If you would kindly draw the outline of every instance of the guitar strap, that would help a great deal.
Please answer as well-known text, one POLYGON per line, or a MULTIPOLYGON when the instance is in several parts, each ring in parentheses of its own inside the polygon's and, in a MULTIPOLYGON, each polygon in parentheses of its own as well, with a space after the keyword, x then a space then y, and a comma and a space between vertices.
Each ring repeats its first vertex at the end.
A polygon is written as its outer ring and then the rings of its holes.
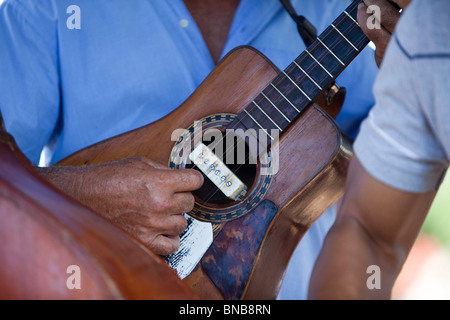
POLYGON ((280 1, 284 7, 296 24, 298 31, 307 48, 311 44, 316 40, 317 36, 317 30, 309 20, 303 16, 297 14, 290 1, 291 0, 280 0, 280 1))
POLYGON ((0 113, 0 131, 6 131, 5 125, 3 119, 1 112, 0 113))

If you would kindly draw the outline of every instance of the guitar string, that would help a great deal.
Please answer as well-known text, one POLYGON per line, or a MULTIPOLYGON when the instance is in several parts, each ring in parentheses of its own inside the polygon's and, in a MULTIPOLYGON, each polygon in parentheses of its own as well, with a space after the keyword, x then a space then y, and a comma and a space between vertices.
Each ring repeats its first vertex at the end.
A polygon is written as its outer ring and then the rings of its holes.
MULTIPOLYGON (((329 47, 324 44, 323 43, 319 37, 320 41, 316 43, 316 47, 311 46, 310 49, 311 51, 319 47, 319 43, 322 44, 325 48, 327 50, 335 57, 336 61, 342 64, 343 64, 341 60, 336 56, 332 50, 336 45, 332 46, 329 47)), ((322 88, 316 84, 314 80, 297 64, 296 60, 298 60, 298 57, 287 69, 291 67, 296 68, 292 65, 295 63, 295 64, 306 76, 308 78, 312 80, 321 90, 324 88, 322 88)), ((246 110, 249 109, 248 113, 251 113, 252 110, 255 110, 255 107, 259 107, 256 101, 258 97, 251 102, 256 106, 249 107, 246 108, 246 110)), ((330 27, 322 34, 323 38, 327 37, 333 30, 330 27)), ((261 110, 267 118, 271 121, 278 127, 279 127, 275 122, 273 118, 271 118, 262 110, 261 110)), ((305 80, 304 77, 300 77, 297 81, 297 82, 301 82, 305 80)), ((319 65, 329 74, 328 70, 318 62, 319 65)), ((286 118, 286 117, 277 107, 276 109, 277 111, 286 118)), ((241 120, 238 121, 242 124, 242 120, 246 117, 248 117, 248 115, 244 115, 241 120)), ((352 20, 358 28, 359 30, 359 28, 355 20, 352 17, 352 20)), ((293 88, 291 84, 286 91, 288 91, 293 88)), ((345 18, 342 13, 342 15, 335 20, 339 20, 340 17, 345 18)), ((263 90, 260 94, 261 95, 266 96, 263 90)), ((273 82, 270 84, 276 88, 275 84, 273 82)), ((261 99, 260 100, 259 104, 261 104, 261 102, 265 98, 261 99)), ((364 36, 361 40, 361 42, 365 40, 364 36)), ((271 104, 272 102, 271 100, 266 98, 271 104)), ((340 22, 336 22, 336 24, 343 22, 341 20, 340 22)), ((313 69, 315 66, 311 67, 308 69, 313 69)), ((283 81, 284 79, 283 77, 279 82, 283 81)), ((350 29, 354 28, 353 24, 350 29)), ((350 30, 346 32, 350 32, 354 30, 350 30)), ((360 43, 358 43, 357 46, 360 46, 360 43)), ((331 76, 332 80, 335 77, 331 76)), ((229 149, 228 148, 225 152, 229 151, 229 149)), ((220 142, 224 139, 222 139, 218 141, 220 142)), ((302 89, 300 93, 303 93, 302 89)), ((289 123, 291 121, 287 119, 289 123)), ((270 113, 271 112, 266 110, 266 111, 270 113)), ((309 52, 307 54, 311 55, 309 52)), ((289 102, 292 104, 291 100, 289 102)), ((252 104, 250 102, 249 106, 252 104)), ((306 96, 305 94, 306 98, 309 98, 306 96)), ((347 11, 346 14, 348 15, 347 11)), ((346 40, 348 41, 347 37, 346 40)))
MULTIPOLYGON (((346 9, 343 14, 335 20, 335 22, 336 24, 344 22, 342 21, 344 20, 339 18, 345 18, 344 14, 351 17, 347 12, 348 9, 346 9)), ((204 200, 202 204, 204 204, 208 202, 213 196, 215 196, 220 189, 219 188, 215 188, 217 189, 205 200, 204 200)), ((332 30, 330 26, 325 32, 323 32, 321 36, 325 37, 328 36, 333 29, 332 30)), ((322 41, 317 41, 316 43, 315 41, 316 46, 314 49, 312 45, 310 48, 311 51, 317 48, 318 44, 318 43, 322 43, 322 41)), ((246 109, 249 109, 249 113, 250 112, 255 109, 255 106, 251 107, 249 107, 252 104, 250 103, 248 107, 246 109)), ((358 46, 360 46, 360 42, 364 42, 366 39, 364 36, 358 43, 358 46)), ((242 121, 248 115, 244 115, 242 118, 242 120, 238 120, 238 124, 241 123, 242 123, 242 121)), ((354 26, 352 23, 352 25, 347 32, 349 32, 353 31, 354 26)), ((352 17, 352 22, 360 29, 358 24, 357 24, 353 18, 352 17)), ((242 164, 235 169, 235 173, 236 172, 242 167, 242 164)), ((328 49, 331 53, 333 52, 329 49, 333 49, 334 47, 333 45, 332 48, 329 48, 325 46, 327 50, 328 49)), ((228 148, 225 152, 225 155, 231 150, 229 149, 228 148)), ((345 39, 348 43, 349 41, 349 39, 342 35, 345 39)), ((223 137, 218 143, 222 142, 224 139, 223 137)), ((323 66, 321 66, 324 70, 328 72, 323 66)), ((276 88, 272 81, 271 85, 272 85, 276 88)), ((248 159, 248 157, 246 157, 245 161, 249 160, 248 159)), ((292 85, 291 84, 291 88, 288 88, 288 90, 291 89, 292 87, 292 85)), ((338 62, 341 62, 337 57, 338 62)), ((284 80, 285 79, 281 79, 280 81, 284 80)), ((306 80, 304 79, 298 79, 301 80, 306 80)), ((274 120, 272 119, 271 119, 268 117, 270 120, 274 120)), ((234 148, 234 146, 233 146, 230 148, 234 148)), ((255 103, 254 101, 251 102, 255 103)), ((333 56, 335 56, 334 53, 333 56)), ((269 137, 271 136, 269 135, 268 135, 269 137)), ((259 125, 257 122, 256 123, 259 125)), ((267 135, 267 130, 266 133, 267 135)))
MULTIPOLYGON (((355 25, 360 31, 359 25, 357 22, 351 15, 348 11, 352 12, 353 8, 354 9, 358 7, 356 5, 355 7, 350 9, 348 8, 333 22, 332 26, 330 26, 321 34, 322 38, 324 38, 330 34, 333 30, 334 29, 336 29, 334 23, 339 24, 343 22, 345 18, 345 16, 349 16, 351 19, 352 24, 350 28, 345 32, 348 33, 354 31, 354 29, 355 25)), ((362 38, 358 43, 359 44, 354 44, 346 37, 339 30, 339 34, 348 42, 354 47, 355 46, 360 48, 361 44, 367 41, 367 39, 364 35, 362 38)), ((255 109, 257 105, 255 101, 257 97, 244 109, 247 110, 248 108, 248 112, 251 113, 251 111, 255 109)), ((215 191, 204 200, 202 204, 203 205, 208 202, 211 198, 217 194, 220 190, 219 188, 215 188, 215 191)), ((330 46, 330 47, 323 45, 335 58, 338 62, 343 63, 340 59, 336 57, 332 50, 335 46, 330 46)), ((318 44, 324 43, 319 39, 321 41, 315 41, 309 48, 311 51, 315 49, 320 45, 318 44)), ((244 114, 240 120, 239 118, 236 124, 236 125, 240 123, 243 124, 242 121, 249 115, 245 114, 244 114)), ((234 145, 229 148, 225 150, 225 156, 232 149, 230 148, 234 148, 234 145)), ((300 82, 306 80, 305 76, 301 77, 296 81, 300 82)), ((330 74, 327 69, 318 62, 317 63, 329 74, 330 74)), ((234 173, 238 171, 242 166, 244 164, 240 164, 235 170, 234 173)), ((286 69, 286 70, 294 64, 294 62, 298 66, 296 62, 301 56, 301 55, 286 69)), ((217 144, 223 142, 225 138, 222 137, 217 143, 217 144)), ((291 85, 287 88, 286 92, 287 91, 293 88, 293 85, 291 85)), ((274 122, 273 118, 272 120, 266 113, 267 118, 273 122, 274 122)), ((275 84, 272 82, 268 85, 272 85, 276 88, 275 84)), ((268 137, 272 138, 269 134, 268 135, 266 130, 265 132, 268 137)), ((299 90, 301 94, 302 93, 304 92, 298 88, 297 90, 299 90)), ((259 125, 259 123, 250 119, 252 121, 259 125)), ((199 167, 198 166, 194 164, 195 165, 191 168, 199 167)), ((279 83, 285 79, 283 78, 279 81, 279 83)), ((310 67, 309 69, 312 69, 317 66, 313 66, 312 68, 310 67)), ((299 111, 301 112, 305 109, 303 107, 303 109, 299 111)), ((249 159, 248 158, 247 155, 245 161, 249 159)), ((330 79, 334 79, 333 75, 330 79)), ((307 53, 312 56, 310 52, 307 53)), ((358 48, 356 52, 359 52, 358 48)), ((258 96, 262 95, 260 93, 258 96)), ((308 98, 306 95, 304 97, 308 98)), ((273 80, 276 81, 277 79, 273 80)), ((263 99, 260 100, 264 100, 264 97, 263 99)), ((298 116, 297 114, 296 117, 298 116)), ((283 115, 282 113, 280 112, 283 115)))
MULTIPOLYGON (((319 41, 336 59, 338 62, 342 64, 342 61, 338 58, 335 55, 332 50, 321 41, 319 41)), ((220 189, 216 188, 216 189, 203 203, 203 204, 209 201, 220 189)), ((365 37, 362 37, 362 38, 358 43, 357 45, 360 46, 361 44, 361 42, 365 42, 365 37)), ((234 171, 237 172, 242 166, 243 165, 239 165, 237 169, 234 171)), ((329 29, 327 36, 332 30, 333 29, 329 29)), ((321 64, 320 66, 326 71, 327 71, 321 64)), ((229 150, 231 149, 227 149, 225 152, 225 155, 229 150)), ((348 42, 349 40, 344 36, 346 41, 348 42)), ((218 141, 220 142, 224 139, 222 137, 222 139, 218 141)), ((311 47, 311 51, 314 49, 316 49, 311 47)), ((251 107, 250 110, 254 109, 255 108, 251 107)), ((247 156, 245 160, 249 160, 247 156)), ((268 116, 269 120, 273 120, 269 117, 268 116)), ((323 36, 325 33, 325 32, 321 35, 323 36)), ((245 114, 243 118, 245 118, 246 115, 245 114)), ((307 76, 309 75, 304 72, 307 76)), ((239 122, 242 122, 240 119, 239 122)), ((296 62, 295 64, 298 66, 296 62)), ((355 21, 354 19, 351 20, 355 21)), ((354 26, 350 27, 353 28, 354 26)), ((272 85, 274 86, 273 82, 272 85)), ((253 103, 255 104, 254 100, 253 103)), ((280 113, 283 115, 281 112, 280 113)))

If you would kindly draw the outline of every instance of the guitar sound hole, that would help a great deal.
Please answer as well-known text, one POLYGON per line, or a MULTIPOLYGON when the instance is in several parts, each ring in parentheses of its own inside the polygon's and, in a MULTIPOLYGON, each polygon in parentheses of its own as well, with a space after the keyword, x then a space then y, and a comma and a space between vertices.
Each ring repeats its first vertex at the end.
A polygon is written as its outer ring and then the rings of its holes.
MULTIPOLYGON (((257 165, 255 159, 250 154, 248 144, 239 137, 235 136, 227 135, 226 140, 222 134, 222 138, 216 138, 212 137, 209 141, 202 140, 204 144, 211 148, 214 152, 228 167, 247 187, 247 191, 251 188, 255 180, 257 173, 257 165), (232 143, 226 142, 227 139, 233 139, 232 143), (227 146, 232 149, 227 150, 227 146)), ((193 192, 193 193, 201 203, 208 203, 220 205, 225 205, 235 202, 235 201, 226 197, 214 183, 202 173, 204 176, 204 183, 201 188, 193 192)), ((188 164, 185 168, 193 168, 201 172, 194 164, 188 164)))

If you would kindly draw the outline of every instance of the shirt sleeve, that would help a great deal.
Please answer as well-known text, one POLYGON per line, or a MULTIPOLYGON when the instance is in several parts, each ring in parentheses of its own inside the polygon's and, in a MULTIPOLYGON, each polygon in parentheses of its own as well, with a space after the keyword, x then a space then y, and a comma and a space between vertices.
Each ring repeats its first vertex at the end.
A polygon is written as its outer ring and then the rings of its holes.
POLYGON ((57 57, 57 42, 56 19, 52 17, 52 11, 44 6, 38 6, 42 1, 22 1, 6 0, 0 8, 0 109, 3 115, 7 131, 14 137, 19 147, 33 163, 37 163, 42 149, 49 139, 55 127, 58 118, 60 102, 60 96, 57 57))
POLYGON ((447 0, 439 0, 433 1, 415 0, 404 12, 390 43, 374 87, 375 105, 363 124, 354 146, 355 152, 365 169, 378 180, 400 190, 417 193, 437 190, 449 165, 450 146, 449 141, 450 128, 448 124, 450 119, 450 113, 447 102, 450 97, 448 89, 448 73, 450 69, 450 46, 448 41, 450 33, 447 20, 449 4, 447 0))
POLYGON ((434 134, 433 125, 428 119, 426 109, 433 108, 432 100, 427 102, 423 100, 424 91, 432 93, 432 85, 434 80, 431 74, 422 69, 428 65, 417 62, 407 53, 402 45, 399 35, 395 34, 390 44, 374 87, 374 92, 376 104, 363 124, 354 146, 355 153, 366 170, 376 179, 392 187, 409 192, 422 192, 437 190, 448 165, 444 150, 434 134))

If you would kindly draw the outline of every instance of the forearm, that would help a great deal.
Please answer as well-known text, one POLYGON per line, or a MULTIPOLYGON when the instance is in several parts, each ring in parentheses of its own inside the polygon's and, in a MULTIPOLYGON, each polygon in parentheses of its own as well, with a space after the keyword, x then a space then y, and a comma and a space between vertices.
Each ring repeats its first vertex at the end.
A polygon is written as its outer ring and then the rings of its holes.
POLYGON ((318 258, 311 278, 309 295, 309 299, 390 299, 391 290, 403 262, 407 254, 393 248, 387 252, 373 241, 361 225, 353 219, 345 218, 335 224, 326 237, 323 249, 318 258), (376 269, 372 269, 374 265, 376 269))
POLYGON ((328 234, 312 275, 310 286, 310 299, 388 299, 396 278, 418 234, 435 195, 434 191, 420 194, 404 192, 388 186, 375 179, 365 171, 356 156, 351 161, 347 180, 346 191, 338 211, 336 221, 328 234), (368 280, 378 282, 376 286, 368 285, 368 280), (375 265, 375 271, 367 268, 375 265))
POLYGON ((98 166, 84 167, 67 167, 58 167, 36 168, 40 175, 65 194, 76 200, 107 219, 114 221, 118 214, 116 208, 120 206, 120 202, 116 201, 124 194, 118 190, 118 186, 114 183, 113 179, 114 175, 107 167, 98 166))
POLYGON ((64 193, 90 208, 108 219, 113 220, 130 210, 125 206, 136 200, 131 191, 134 182, 132 178, 133 174, 128 174, 122 170, 123 165, 122 162, 126 163, 126 160, 121 162, 116 162, 103 165, 75 167, 66 166, 62 167, 36 168, 39 173, 48 181, 64 193))

